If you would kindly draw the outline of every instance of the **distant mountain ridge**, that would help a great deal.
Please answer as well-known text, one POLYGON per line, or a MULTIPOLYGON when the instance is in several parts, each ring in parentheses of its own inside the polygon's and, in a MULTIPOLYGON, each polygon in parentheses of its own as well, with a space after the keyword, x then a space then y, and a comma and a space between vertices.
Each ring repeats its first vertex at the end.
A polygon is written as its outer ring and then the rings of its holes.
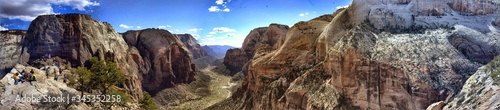
POLYGON ((208 54, 218 59, 220 59, 224 57, 226 53, 227 50, 234 48, 235 48, 237 47, 233 47, 228 45, 205 45, 201 47, 208 53, 206 54, 208 54))

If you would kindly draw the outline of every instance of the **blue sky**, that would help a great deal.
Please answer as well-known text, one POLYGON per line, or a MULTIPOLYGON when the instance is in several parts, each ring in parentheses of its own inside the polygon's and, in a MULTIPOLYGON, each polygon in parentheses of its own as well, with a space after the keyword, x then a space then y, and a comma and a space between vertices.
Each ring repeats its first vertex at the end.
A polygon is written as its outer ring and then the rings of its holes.
POLYGON ((188 33, 193 35, 201 45, 229 45, 239 47, 248 33, 254 28, 267 26, 272 23, 277 23, 291 26, 300 21, 305 21, 324 14, 330 14, 339 8, 350 4, 352 0, 146 0, 142 1, 134 0, 34 0, 30 1, 22 0, 0 0, 0 30, 5 29, 20 29, 27 30, 29 26, 30 21, 38 15, 47 14, 79 13, 90 14, 95 19, 102 21, 109 22, 117 32, 124 32, 128 30, 138 30, 148 28, 162 28, 168 30, 173 33, 188 33))

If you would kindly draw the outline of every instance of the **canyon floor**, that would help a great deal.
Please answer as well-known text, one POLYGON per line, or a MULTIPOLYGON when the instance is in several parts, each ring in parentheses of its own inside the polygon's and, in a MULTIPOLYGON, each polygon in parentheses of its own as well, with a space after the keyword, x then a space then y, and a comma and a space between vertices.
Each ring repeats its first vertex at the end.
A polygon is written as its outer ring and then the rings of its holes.
MULTIPOLYGON (((181 103, 179 105, 173 106, 168 107, 168 109, 180 110, 184 110, 188 109, 197 110, 204 109, 231 96, 232 90, 237 84, 233 82, 231 82, 231 77, 227 76, 211 71, 216 66, 207 66, 207 67, 201 70, 200 69, 199 76, 201 77, 205 77, 211 80, 209 80, 207 88, 209 92, 209 95, 192 100, 181 103)), ((196 93, 199 88, 195 88, 197 89, 188 89, 188 91, 195 93, 196 93)), ((182 85, 184 86, 188 86, 188 88, 190 88, 195 85, 191 84, 187 84, 189 85, 182 85)))

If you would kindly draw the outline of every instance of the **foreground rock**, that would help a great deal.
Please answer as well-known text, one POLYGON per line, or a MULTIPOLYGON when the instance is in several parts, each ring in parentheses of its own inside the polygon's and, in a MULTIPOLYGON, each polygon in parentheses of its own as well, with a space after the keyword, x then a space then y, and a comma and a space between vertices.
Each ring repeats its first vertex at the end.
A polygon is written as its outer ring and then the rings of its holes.
POLYGON ((496 18, 497 13, 478 17, 476 16, 451 15, 453 11, 442 11, 425 13, 429 6, 444 6, 451 9, 446 3, 453 0, 423 2, 411 1, 399 1, 394 4, 370 0, 354 0, 350 7, 339 10, 331 15, 322 16, 309 21, 296 23, 288 32, 284 43, 277 50, 266 52, 256 51, 248 66, 248 74, 241 86, 230 98, 208 109, 399 109, 410 110, 425 109, 434 102, 450 100, 461 90, 462 86, 469 76, 475 73, 482 64, 489 61, 500 53, 498 29, 485 27, 492 19, 484 20, 484 18, 496 18), (438 28, 440 25, 448 25, 455 28, 438 28), (437 15, 443 19, 435 19, 437 15), (458 21, 451 21, 454 17, 458 21))
MULTIPOLYGON (((72 101, 68 102, 67 97, 75 97, 80 95, 80 92, 74 89, 69 87, 64 83, 60 80, 56 81, 52 79, 54 77, 45 77, 44 71, 33 67, 25 67, 21 65, 16 65, 12 72, 5 75, 0 81, 0 99, 2 99, 0 102, 0 109, 59 109, 63 110, 68 109, 104 109, 101 103, 94 103, 90 106, 84 103, 80 102, 72 101), (24 70, 34 70, 36 76, 37 81, 20 83, 16 85, 14 83, 14 79, 12 78, 15 72, 24 70), (53 97, 62 97, 65 99, 59 100, 47 100, 48 96, 53 97), (22 100, 23 96, 25 98, 41 98, 40 100, 36 101, 26 99, 22 100)), ((127 107, 131 109, 137 109, 138 105, 137 104, 133 104, 127 107)), ((113 106, 113 108, 118 109, 125 109, 125 107, 113 106)))
POLYGON ((128 31, 123 34, 124 38, 131 47, 130 49, 130 58, 132 58, 133 65, 135 65, 139 68, 138 71, 140 74, 141 81, 144 89, 154 96, 160 91, 168 87, 172 87, 176 84, 192 82, 194 80, 195 70, 195 66, 191 59, 192 59, 189 50, 183 44, 178 37, 165 30, 147 29, 146 30, 136 31, 128 31))

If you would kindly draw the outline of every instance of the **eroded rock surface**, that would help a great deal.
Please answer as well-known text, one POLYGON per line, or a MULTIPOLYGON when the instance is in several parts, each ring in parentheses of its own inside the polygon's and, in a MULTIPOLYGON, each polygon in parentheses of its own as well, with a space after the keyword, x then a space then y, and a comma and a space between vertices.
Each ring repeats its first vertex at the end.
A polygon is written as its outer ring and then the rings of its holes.
POLYGON ((147 30, 135 31, 128 31, 123 34, 128 44, 136 44, 130 47, 130 53, 129 57, 133 59, 133 61, 138 68, 138 72, 140 73, 141 82, 144 89, 154 96, 158 92, 168 87, 172 87, 176 84, 184 83, 188 83, 194 80, 195 66, 191 59, 191 56, 189 51, 183 44, 180 39, 166 30, 146 29, 147 30))
POLYGON ((224 58, 224 63, 226 67, 230 70, 230 75, 233 75, 239 72, 243 69, 245 74, 247 69, 245 69, 247 65, 255 55, 257 53, 266 53, 270 51, 275 50, 282 45, 285 39, 286 34, 289 28, 289 27, 285 25, 275 24, 271 24, 267 27, 262 27, 254 29, 248 34, 243 43, 242 48, 230 49, 226 52, 226 56, 224 58))
MULTIPOLYGON (((435 15, 421 15, 419 8, 411 8, 418 1, 412 1, 407 4, 403 3, 396 5, 374 0, 354 0, 350 7, 336 11, 331 20, 316 18, 306 22, 299 22, 289 29, 285 41, 278 49, 265 52, 256 51, 248 66, 248 74, 238 89, 231 98, 211 107, 210 109, 357 109, 401 109, 410 110, 425 109, 434 102, 450 100, 458 93, 469 76, 475 73, 482 64, 491 60, 491 56, 499 55, 498 28, 489 28, 487 32, 476 24, 490 24, 489 20, 471 21, 464 25, 449 24, 455 28, 433 28, 432 25, 440 24, 442 20, 448 20, 453 18, 429 19, 435 15), (407 26, 418 26, 428 26, 416 33, 407 26), (383 23, 378 26, 371 21, 377 19, 382 20, 386 19, 388 23, 383 23), (414 19, 428 19, 424 21, 414 21, 411 15, 419 15, 414 19), (474 36, 464 39, 455 35, 474 36), (379 10, 380 14, 370 14, 379 10), (393 27, 391 31, 384 30, 393 27), (473 56, 477 58, 466 58, 473 56), (419 24, 424 22, 428 24, 419 24)), ((447 1, 428 2, 443 6, 447 6, 447 1)), ((443 10, 444 15, 450 14, 453 10, 443 10)), ((481 17, 494 18, 495 14, 481 17)), ((470 18, 459 15, 460 20, 470 18)), ((432 5, 425 2, 421 4, 432 5)))
MULTIPOLYGON (((0 59, 0 69, 9 68, 13 67, 14 65, 19 63, 23 63, 22 50, 22 40, 24 37, 26 33, 26 31, 16 30, 12 30, 14 31, 1 31, 0 34, 0 59)), ((26 63, 27 59, 26 57, 23 62, 26 63)))

